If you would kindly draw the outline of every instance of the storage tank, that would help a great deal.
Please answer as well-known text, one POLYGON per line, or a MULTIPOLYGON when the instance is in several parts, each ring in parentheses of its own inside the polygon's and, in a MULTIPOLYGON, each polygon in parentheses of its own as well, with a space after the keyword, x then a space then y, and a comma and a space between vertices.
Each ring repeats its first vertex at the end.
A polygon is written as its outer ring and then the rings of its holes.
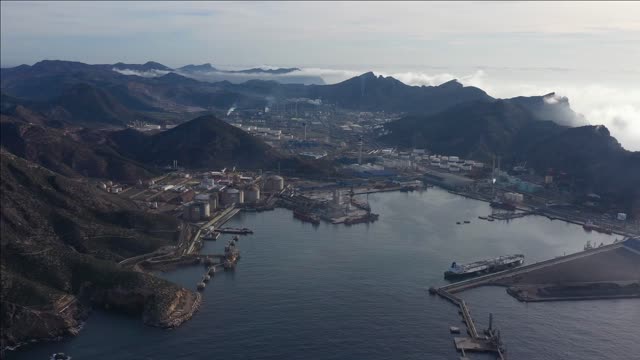
POLYGON ((223 193, 223 201, 224 205, 229 205, 233 203, 240 204, 244 202, 244 193, 240 190, 232 188, 228 188, 230 189, 226 189, 223 193))
POLYGON ((341 190, 335 189, 333 193, 333 199, 332 199, 334 204, 339 206, 342 202, 341 190))
POLYGON ((185 204, 184 209, 183 216, 184 220, 189 221, 199 221, 201 218, 201 210, 202 210, 198 203, 192 202, 191 203, 185 204))
POLYGON ((213 210, 217 209, 218 207, 218 198, 217 194, 212 194, 212 196, 210 198, 210 209, 213 210))
POLYGON ((264 190, 267 191, 280 191, 284 189, 284 181, 283 177, 276 175, 270 175, 265 179, 264 186, 264 190))
POLYGON ((200 209, 200 217, 203 218, 209 218, 210 216, 210 206, 209 201, 205 201, 207 202, 198 202, 198 206, 200 209))
POLYGON ((198 194, 195 196, 195 200, 197 201, 204 202, 209 202, 210 200, 210 194, 202 193, 204 194, 198 194))
POLYGON ((260 190, 257 186, 253 185, 246 189, 244 193, 244 201, 248 203, 255 203, 259 201, 260 199, 260 190))

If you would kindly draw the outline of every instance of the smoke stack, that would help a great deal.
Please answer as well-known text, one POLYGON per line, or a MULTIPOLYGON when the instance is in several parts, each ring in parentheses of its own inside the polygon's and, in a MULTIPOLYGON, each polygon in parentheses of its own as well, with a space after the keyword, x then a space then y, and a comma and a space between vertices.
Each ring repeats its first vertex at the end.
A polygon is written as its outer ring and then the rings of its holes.
POLYGON ((359 145, 358 162, 359 165, 363 164, 362 163, 362 151, 363 143, 362 136, 360 136, 358 145, 359 145))

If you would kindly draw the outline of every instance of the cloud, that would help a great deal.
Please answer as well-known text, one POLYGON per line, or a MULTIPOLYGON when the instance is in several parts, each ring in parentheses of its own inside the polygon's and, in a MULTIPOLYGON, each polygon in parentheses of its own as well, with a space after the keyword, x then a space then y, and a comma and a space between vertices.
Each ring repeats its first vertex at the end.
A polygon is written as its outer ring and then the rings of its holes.
POLYGON ((171 71, 153 69, 151 70, 145 71, 141 71, 130 69, 121 69, 113 68, 112 70, 121 74, 131 76, 137 76, 149 78, 162 76, 167 74, 171 71))

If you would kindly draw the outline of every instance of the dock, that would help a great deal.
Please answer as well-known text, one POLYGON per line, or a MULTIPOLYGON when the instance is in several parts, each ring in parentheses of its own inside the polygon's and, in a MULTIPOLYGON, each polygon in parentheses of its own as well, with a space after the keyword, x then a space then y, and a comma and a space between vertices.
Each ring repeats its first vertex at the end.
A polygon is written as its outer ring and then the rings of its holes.
POLYGON ((485 285, 501 285, 500 280, 509 278, 535 270, 587 256, 600 252, 607 251, 625 246, 624 241, 615 243, 555 258, 502 271, 454 283, 438 288, 438 290, 442 290, 448 293, 452 294, 473 288, 485 285))
POLYGON ((600 253, 624 247, 631 251, 640 253, 639 240, 629 240, 589 249, 584 251, 510 269, 454 283, 437 288, 430 288, 429 293, 437 295, 457 306, 462 319, 466 326, 469 338, 455 337, 454 342, 457 350, 462 352, 464 357, 465 351, 471 352, 476 351, 497 353, 498 359, 504 359, 504 347, 500 340, 500 333, 496 330, 492 329, 491 320, 489 328, 482 333, 479 333, 466 302, 454 294, 470 289, 486 285, 506 286, 508 279, 533 271, 600 253))
POLYGON ((253 234, 253 231, 247 228, 221 228, 213 230, 218 233, 229 234, 238 234, 240 235, 253 234))

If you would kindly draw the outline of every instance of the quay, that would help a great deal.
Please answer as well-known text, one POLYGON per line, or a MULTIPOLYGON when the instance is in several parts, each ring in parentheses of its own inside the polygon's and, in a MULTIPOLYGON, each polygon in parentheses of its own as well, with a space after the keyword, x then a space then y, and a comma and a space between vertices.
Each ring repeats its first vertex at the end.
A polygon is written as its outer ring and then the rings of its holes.
MULTIPOLYGON (((437 295, 457 306, 467 329, 469 338, 454 338, 456 350, 462 351, 463 355, 467 351, 480 351, 496 353, 499 359, 504 359, 504 347, 500 339, 499 332, 492 330, 491 320, 489 329, 485 330, 484 334, 480 334, 472 317, 468 306, 464 300, 454 294, 456 294, 466 290, 486 285, 503 286, 507 287, 512 285, 511 280, 516 279, 528 273, 592 256, 622 249, 627 250, 636 255, 640 255, 640 239, 634 238, 616 242, 612 244, 591 248, 587 248, 583 251, 502 271, 454 283, 437 288, 429 287, 429 294, 437 295)), ((555 298, 546 299, 546 301, 569 300, 586 300, 598 298, 602 296, 591 296, 587 295, 574 296, 565 299, 555 298)))
POLYGON ((226 234, 238 234, 242 235, 249 234, 253 234, 253 231, 247 228, 220 228, 213 230, 216 232, 226 234))
POLYGON ((566 262, 619 248, 625 247, 625 242, 617 242, 615 243, 559 257, 502 271, 446 285, 437 289, 452 294, 466 290, 486 285, 492 285, 505 286, 500 281, 533 271, 566 262))
POLYGON ((200 227, 195 236, 192 242, 188 248, 183 252, 184 255, 193 253, 196 249, 197 244, 201 245, 202 243, 200 239, 204 228, 205 229, 212 226, 216 228, 222 225, 228 221, 240 211, 240 209, 233 207, 229 207, 216 216, 212 219, 200 227))

